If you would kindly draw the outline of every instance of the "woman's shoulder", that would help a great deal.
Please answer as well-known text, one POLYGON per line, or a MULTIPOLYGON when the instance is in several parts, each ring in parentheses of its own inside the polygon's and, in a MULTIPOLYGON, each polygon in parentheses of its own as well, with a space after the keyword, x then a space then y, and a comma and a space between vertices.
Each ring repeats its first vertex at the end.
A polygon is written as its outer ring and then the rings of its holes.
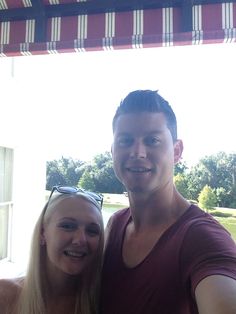
POLYGON ((20 292, 21 291, 24 279, 25 278, 15 278, 13 279, 0 279, 0 308, 3 309, 3 313, 7 311, 5 310, 10 306, 14 305, 20 292))
POLYGON ((7 288, 7 291, 13 290, 17 290, 17 291, 21 289, 24 281, 24 277, 18 277, 20 278, 4 279, 0 279, 0 291, 5 291, 7 288))

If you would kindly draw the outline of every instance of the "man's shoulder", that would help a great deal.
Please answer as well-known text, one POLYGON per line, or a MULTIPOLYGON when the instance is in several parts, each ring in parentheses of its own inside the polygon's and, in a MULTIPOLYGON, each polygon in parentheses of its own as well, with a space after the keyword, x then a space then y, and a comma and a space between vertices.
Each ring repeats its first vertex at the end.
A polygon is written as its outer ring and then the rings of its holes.
POLYGON ((130 216, 130 212, 129 208, 125 208, 117 211, 111 216, 107 224, 106 231, 106 235, 108 239, 108 234, 110 237, 111 230, 112 232, 115 231, 117 228, 118 225, 120 230, 120 226, 121 226, 125 225, 127 221, 128 221, 130 216))
POLYGON ((111 216, 111 220, 112 222, 116 221, 120 221, 127 218, 127 220, 130 215, 130 211, 128 207, 121 209, 117 211, 111 216))

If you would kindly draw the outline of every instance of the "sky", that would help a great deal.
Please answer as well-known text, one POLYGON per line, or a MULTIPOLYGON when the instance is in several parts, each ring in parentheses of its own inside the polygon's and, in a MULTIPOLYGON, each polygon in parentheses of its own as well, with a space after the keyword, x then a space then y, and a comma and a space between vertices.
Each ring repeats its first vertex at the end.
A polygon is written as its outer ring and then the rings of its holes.
MULTIPOLYGON (((44 142, 46 160, 58 159, 62 156, 86 161, 90 161, 96 155, 110 150, 112 140, 111 121, 120 100, 126 96, 130 91, 138 89, 156 89, 170 104, 176 113, 178 124, 178 137, 182 139, 184 143, 183 159, 190 166, 196 164, 201 157, 223 151, 228 153, 236 152, 236 125, 235 121, 236 95, 235 81, 236 65, 235 57, 236 53, 236 44, 227 44, 213 45, 206 45, 136 49, 36 56, 11 58, 0 58, 0 77, 1 99, 14 102, 14 123, 21 136, 34 137, 36 141, 44 142), (20 123, 24 117, 26 123, 20 123)), ((13 110, 10 105, 7 110, 13 110)))

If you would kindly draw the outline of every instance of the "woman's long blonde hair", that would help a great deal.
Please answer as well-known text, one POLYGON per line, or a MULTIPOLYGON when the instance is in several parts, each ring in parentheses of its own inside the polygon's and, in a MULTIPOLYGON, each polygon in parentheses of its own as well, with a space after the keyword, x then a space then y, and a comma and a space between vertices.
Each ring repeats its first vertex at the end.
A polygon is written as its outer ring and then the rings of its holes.
MULTIPOLYGON (((47 314, 46 303, 46 295, 49 286, 46 274, 46 248, 40 244, 40 241, 42 229, 45 222, 51 215, 54 210, 56 210, 56 205, 63 199, 71 197, 80 197, 96 206, 100 213, 101 209, 98 203, 88 195, 84 193, 78 193, 74 194, 60 194, 55 196, 45 205, 41 214, 39 217, 34 229, 31 246, 31 250, 27 273, 24 282, 23 287, 18 300, 16 314, 47 314)), ((104 238, 104 231, 102 215, 101 213, 100 218, 101 234, 98 252, 90 271, 91 272, 86 272, 86 276, 82 274, 78 275, 78 279, 79 283, 75 302, 76 306, 74 314, 96 314, 98 311, 98 307, 100 284, 100 277, 102 262, 102 257, 104 238)))

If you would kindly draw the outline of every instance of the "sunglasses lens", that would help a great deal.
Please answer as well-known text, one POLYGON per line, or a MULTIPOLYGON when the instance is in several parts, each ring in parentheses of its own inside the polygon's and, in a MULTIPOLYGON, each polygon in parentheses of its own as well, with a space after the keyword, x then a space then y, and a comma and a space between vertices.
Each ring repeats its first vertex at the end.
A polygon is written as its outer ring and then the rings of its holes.
POLYGON ((86 191, 82 189, 76 187, 64 186, 54 186, 51 194, 49 198, 50 199, 53 192, 53 191, 57 190, 56 191, 63 194, 84 193, 88 195, 94 199, 100 204, 102 208, 103 201, 103 197, 98 194, 94 193, 95 192, 86 191))
POLYGON ((71 194, 69 193, 74 193, 78 192, 78 189, 76 187, 60 186, 61 187, 57 187, 57 191, 60 193, 71 194))

